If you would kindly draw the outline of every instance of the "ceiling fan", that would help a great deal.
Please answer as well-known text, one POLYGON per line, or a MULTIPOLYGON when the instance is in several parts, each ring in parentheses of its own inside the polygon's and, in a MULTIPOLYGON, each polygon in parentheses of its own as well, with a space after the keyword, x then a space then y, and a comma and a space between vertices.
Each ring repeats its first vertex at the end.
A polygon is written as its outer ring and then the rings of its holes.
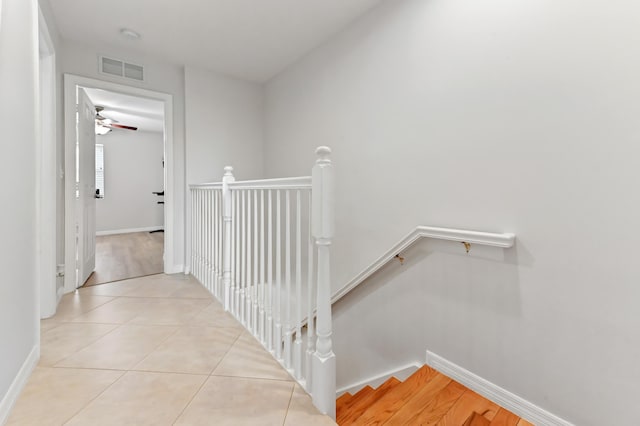
POLYGON ((121 129, 128 130, 137 131, 138 128, 133 126, 129 126, 121 124, 117 124, 119 121, 105 117, 101 114, 104 110, 104 106, 95 106, 96 112, 95 118, 96 122, 96 135, 103 135, 108 133, 114 129, 121 129))

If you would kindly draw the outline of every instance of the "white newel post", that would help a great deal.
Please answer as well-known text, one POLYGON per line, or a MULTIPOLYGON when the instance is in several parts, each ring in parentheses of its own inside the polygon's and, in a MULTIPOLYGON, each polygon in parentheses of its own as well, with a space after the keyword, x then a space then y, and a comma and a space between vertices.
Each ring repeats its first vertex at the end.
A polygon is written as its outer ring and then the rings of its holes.
POLYGON ((224 230, 223 245, 223 276, 224 298, 224 309, 228 312, 231 308, 231 297, 230 293, 231 275, 231 240, 232 224, 232 203, 231 192, 229 188, 229 183, 234 182, 235 179, 232 173, 234 167, 226 166, 222 181, 222 194, 224 230))
POLYGON ((312 230, 317 248, 318 261, 317 268, 317 295, 316 350, 313 357, 312 390, 313 403, 321 412, 330 416, 335 420, 336 386, 336 364, 335 355, 332 350, 331 286, 330 279, 330 247, 334 231, 334 183, 333 168, 330 158, 331 150, 327 147, 321 146, 315 151, 318 157, 312 173, 312 230))

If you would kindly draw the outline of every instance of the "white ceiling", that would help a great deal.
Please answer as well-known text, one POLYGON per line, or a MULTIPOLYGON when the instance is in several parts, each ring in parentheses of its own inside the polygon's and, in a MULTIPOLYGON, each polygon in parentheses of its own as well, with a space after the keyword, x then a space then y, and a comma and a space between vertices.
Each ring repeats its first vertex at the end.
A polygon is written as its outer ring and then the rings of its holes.
POLYGON ((173 63, 197 66, 254 81, 266 81, 383 0, 116 0, 49 0, 55 15, 57 25, 63 37, 97 47, 125 48, 134 52, 152 54, 173 63), (128 40, 118 32, 123 28, 131 28, 143 36, 137 40, 128 40))
MULTIPOLYGON (((95 106, 103 106, 104 109, 101 115, 116 121, 120 124, 130 126, 138 127, 138 131, 148 131, 163 132, 164 106, 163 102, 137 97, 131 96, 99 89, 89 88, 84 88, 90 99, 95 106)), ((113 130, 116 131, 129 131, 127 130, 113 130)))

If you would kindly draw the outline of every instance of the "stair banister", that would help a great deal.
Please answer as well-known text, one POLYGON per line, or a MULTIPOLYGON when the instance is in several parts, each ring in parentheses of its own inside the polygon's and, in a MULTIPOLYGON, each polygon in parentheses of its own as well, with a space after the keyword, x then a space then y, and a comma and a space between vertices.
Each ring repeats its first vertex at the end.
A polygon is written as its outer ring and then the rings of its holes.
POLYGON ((224 309, 228 311, 231 309, 231 258, 232 213, 232 196, 229 187, 229 183, 234 182, 233 167, 228 166, 224 168, 225 172, 222 181, 223 184, 222 189, 224 216, 224 251, 223 255, 224 257, 223 276, 224 298, 224 309))
POLYGON ((335 418, 336 360, 332 348, 331 288, 330 275, 330 247, 334 233, 334 176, 332 163, 330 159, 331 150, 327 147, 319 147, 316 151, 318 158, 312 172, 312 230, 317 250, 317 287, 316 350, 313 356, 312 377, 312 396, 314 405, 323 413, 335 418))
POLYGON ((312 397, 314 404, 320 411, 335 418, 336 362, 332 349, 331 300, 329 253, 334 232, 333 217, 333 169, 328 148, 322 146, 316 150, 317 158, 311 176, 245 181, 236 181, 230 166, 225 167, 222 182, 190 185, 191 226, 190 245, 190 271, 255 338, 272 354, 312 397), (301 316, 318 311, 317 317, 306 325, 306 338, 301 316), (302 230, 305 219, 309 228, 302 230), (303 263, 303 251, 308 261, 303 263))

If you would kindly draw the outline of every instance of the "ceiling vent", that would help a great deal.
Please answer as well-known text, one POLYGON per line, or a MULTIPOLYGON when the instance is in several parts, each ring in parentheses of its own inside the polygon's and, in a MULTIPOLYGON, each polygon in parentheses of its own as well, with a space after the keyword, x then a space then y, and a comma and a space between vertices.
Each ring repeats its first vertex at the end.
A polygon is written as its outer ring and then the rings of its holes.
POLYGON ((143 66, 125 62, 121 60, 99 56, 99 71, 104 74, 140 81, 144 81, 144 70, 143 66))

